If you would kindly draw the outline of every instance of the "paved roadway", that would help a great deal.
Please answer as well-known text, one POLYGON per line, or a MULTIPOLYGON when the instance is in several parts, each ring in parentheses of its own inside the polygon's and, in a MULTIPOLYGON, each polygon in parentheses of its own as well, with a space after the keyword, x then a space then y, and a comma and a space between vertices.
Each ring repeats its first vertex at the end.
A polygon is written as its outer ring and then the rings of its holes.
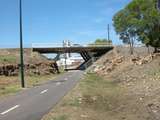
POLYGON ((55 106, 57 102, 59 102, 65 94, 73 88, 81 77, 82 79, 83 75, 83 72, 81 71, 71 71, 73 72, 68 72, 57 78, 56 79, 45 84, 37 87, 25 90, 21 92, 14 96, 12 96, 6 99, 0 100, 0 120, 39 120, 55 106))

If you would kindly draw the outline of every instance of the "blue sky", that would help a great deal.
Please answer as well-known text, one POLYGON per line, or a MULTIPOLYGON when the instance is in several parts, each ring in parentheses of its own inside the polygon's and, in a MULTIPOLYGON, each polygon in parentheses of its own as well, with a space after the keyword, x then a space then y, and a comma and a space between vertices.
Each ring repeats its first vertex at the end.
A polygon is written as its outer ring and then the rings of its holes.
MULTIPOLYGON (((23 0, 23 34, 24 46, 27 47, 31 46, 32 43, 60 43, 64 40, 70 40, 75 43, 79 43, 84 44, 92 42, 97 38, 107 38, 107 24, 112 25, 112 19, 113 15, 127 4, 130 0, 23 0)), ((19 13, 18 4, 19 0, 0 0, 0 47, 19 47, 19 13)), ((117 35, 115 34, 113 26, 111 26, 111 38, 114 44, 120 44, 120 42, 117 35)))

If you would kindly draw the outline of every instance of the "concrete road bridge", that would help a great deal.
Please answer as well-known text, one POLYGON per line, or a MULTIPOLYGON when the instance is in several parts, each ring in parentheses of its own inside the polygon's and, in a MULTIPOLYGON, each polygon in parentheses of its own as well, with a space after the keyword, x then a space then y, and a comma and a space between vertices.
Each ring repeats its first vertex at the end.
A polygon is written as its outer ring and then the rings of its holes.
POLYGON ((97 44, 91 44, 85 45, 73 44, 69 46, 64 46, 61 44, 32 44, 33 53, 34 52, 38 52, 42 54, 56 53, 56 54, 73 53, 79 53, 82 57, 84 59, 84 63, 83 63, 77 68, 75 69, 84 69, 91 65, 93 62, 106 53, 114 48, 112 45, 107 45, 101 44, 95 45, 97 44))

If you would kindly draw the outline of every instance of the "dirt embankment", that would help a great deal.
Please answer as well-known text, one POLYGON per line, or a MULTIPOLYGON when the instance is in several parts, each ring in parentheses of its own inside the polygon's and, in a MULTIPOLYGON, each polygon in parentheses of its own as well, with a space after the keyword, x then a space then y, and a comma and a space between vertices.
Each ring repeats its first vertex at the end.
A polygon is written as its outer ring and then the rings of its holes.
MULTIPOLYGON (((47 58, 40 54, 35 52, 32 52, 32 49, 24 49, 24 66, 26 74, 31 75, 33 74, 42 75, 44 74, 45 75, 53 73, 57 72, 56 71, 52 64, 55 62, 53 61, 51 61, 47 59, 47 58)), ((0 75, 10 76, 14 76, 18 75, 20 59, 19 61, 19 57, 20 58, 19 52, 20 54, 19 49, 1 49, 0 52, 0 75)))
POLYGON ((148 54, 146 50, 144 53, 144 49, 140 48, 136 52, 132 57, 129 53, 129 48, 118 47, 116 48, 105 55, 95 63, 92 67, 88 69, 88 72, 95 73, 96 73, 101 76, 104 76, 105 79, 116 83, 122 88, 124 89, 122 95, 121 93, 121 97, 117 97, 116 99, 118 100, 116 109, 111 112, 114 116, 110 117, 114 120, 114 119, 123 120, 160 120, 160 102, 159 104, 160 98, 159 96, 160 92, 160 87, 159 89, 160 83, 160 53, 154 54, 148 54))
POLYGON ((105 55, 101 58, 93 65, 88 69, 85 77, 58 105, 47 115, 42 119, 45 120, 59 119, 70 120, 160 120, 160 96, 159 98, 160 90, 160 54, 148 54, 147 48, 135 48, 135 54, 131 56, 129 50, 129 48, 125 47, 117 47, 105 55))

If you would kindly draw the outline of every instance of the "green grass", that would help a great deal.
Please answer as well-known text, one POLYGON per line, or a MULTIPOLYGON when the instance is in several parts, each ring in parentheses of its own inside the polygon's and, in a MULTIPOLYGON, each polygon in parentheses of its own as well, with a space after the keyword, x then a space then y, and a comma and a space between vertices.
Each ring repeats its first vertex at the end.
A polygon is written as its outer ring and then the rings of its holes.
POLYGON ((1 62, 4 63, 2 62, 12 63, 16 63, 17 58, 15 57, 17 56, 9 56, 5 55, 7 56, 0 56, 0 62, 1 62))
MULTIPOLYGON (((78 98, 74 98, 76 99, 70 101, 68 104, 68 105, 78 107, 80 106, 80 100, 78 98)), ((63 104, 66 105, 67 105, 67 103, 63 104)))
POLYGON ((61 115, 61 116, 51 119, 53 120, 67 120, 67 116, 66 115, 61 115))
POLYGON ((27 87, 31 87, 38 86, 46 82, 47 81, 55 79, 56 76, 57 78, 57 75, 47 75, 43 76, 35 75, 33 76, 28 76, 25 78, 27 86, 27 87))
POLYGON ((0 87, 0 96, 5 96, 13 94, 20 91, 21 90, 20 85, 10 85, 6 86, 0 87))

